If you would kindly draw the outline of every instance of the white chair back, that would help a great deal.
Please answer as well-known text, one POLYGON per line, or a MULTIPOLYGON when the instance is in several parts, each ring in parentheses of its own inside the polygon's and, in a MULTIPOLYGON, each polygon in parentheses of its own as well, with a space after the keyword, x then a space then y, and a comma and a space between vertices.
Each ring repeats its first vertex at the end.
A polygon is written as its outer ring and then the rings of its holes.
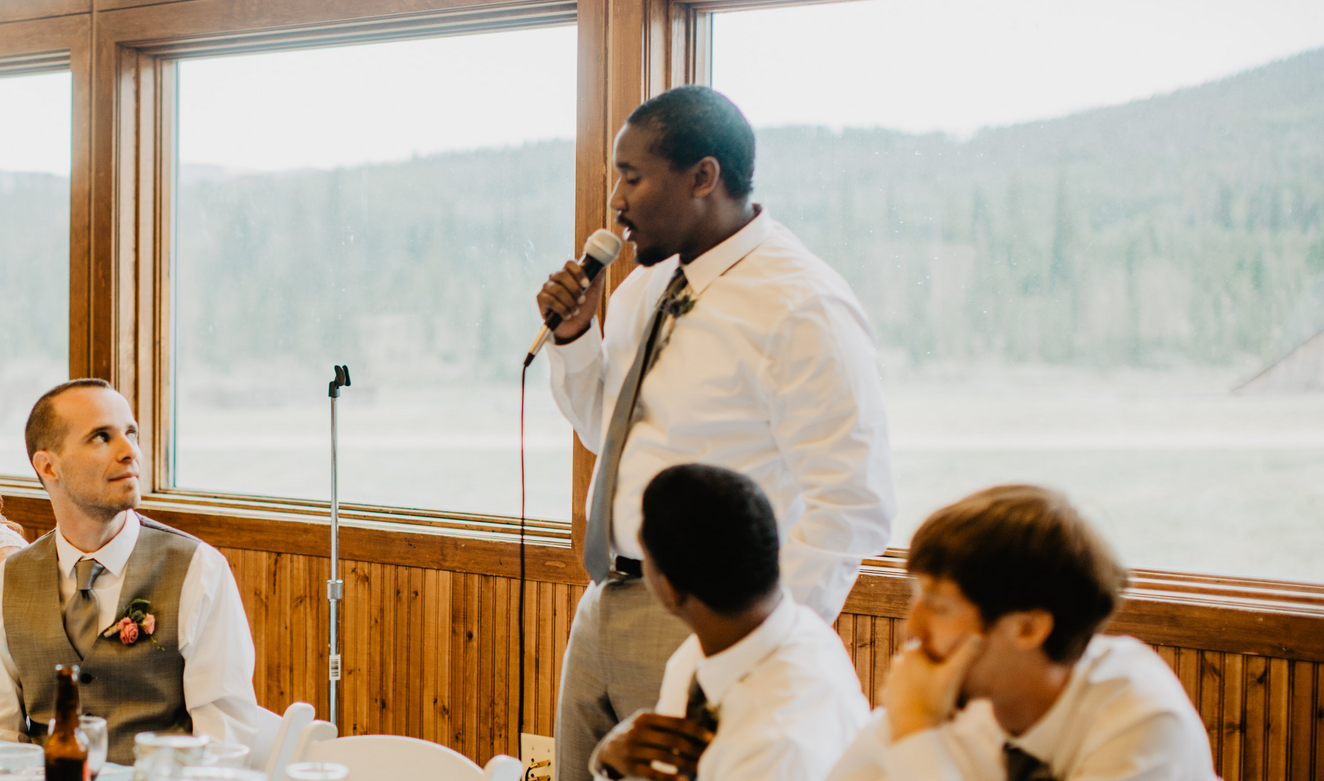
POLYGON ((485 781, 520 781, 524 772, 524 765, 519 759, 506 755, 496 755, 490 759, 483 769, 485 781))
POLYGON ((284 769, 289 762, 299 738, 304 730, 315 719, 315 709, 310 703, 296 702, 287 707, 283 717, 259 706, 258 723, 258 734, 250 755, 249 767, 266 773, 270 781, 281 781, 284 776, 284 769))
POLYGON ((301 738, 296 761, 334 762, 350 768, 349 781, 374 781, 379 778, 395 781, 486 781, 483 769, 463 755, 439 744, 414 738, 389 735, 372 735, 316 740, 308 733, 317 722, 305 730, 306 742, 301 738))
POLYGON ((334 740, 338 733, 337 727, 332 723, 321 720, 314 720, 305 726, 298 736, 286 766, 281 768, 281 776, 272 776, 270 781, 285 781, 285 772, 288 764, 304 761, 310 761, 303 758, 309 746, 319 742, 334 740))

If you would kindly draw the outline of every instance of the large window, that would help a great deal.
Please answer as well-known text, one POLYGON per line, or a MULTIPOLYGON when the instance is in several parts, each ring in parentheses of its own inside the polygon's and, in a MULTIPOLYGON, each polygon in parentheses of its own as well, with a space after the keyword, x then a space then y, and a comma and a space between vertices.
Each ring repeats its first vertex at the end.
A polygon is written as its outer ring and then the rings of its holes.
POLYGON ((739 103, 758 131, 755 198, 849 279, 876 327, 892 432, 900 513, 893 544, 903 548, 918 523, 935 508, 990 483, 1025 481, 1061 487, 1111 534, 1131 565, 1318 581, 1324 549, 1324 48, 1324 18, 1313 3, 1114 3, 976 2, 869 2, 721 13, 712 16, 712 84, 739 103))
MULTIPOLYGON (((567 26, 326 49, 178 62, 178 160, 173 257, 173 433, 170 478, 175 489, 319 499, 329 496, 329 405, 327 389, 334 364, 349 364, 353 382, 340 399, 340 501, 504 515, 519 514, 520 361, 539 324, 534 297, 541 280, 573 253, 576 28, 567 26)), ((570 518, 572 434, 549 395, 545 361, 528 373, 528 513, 552 519, 570 518)))
POLYGON ((67 378, 70 268, 71 78, 68 72, 0 78, 0 474, 34 477, 26 457, 22 430, 32 403, 43 391, 67 378))

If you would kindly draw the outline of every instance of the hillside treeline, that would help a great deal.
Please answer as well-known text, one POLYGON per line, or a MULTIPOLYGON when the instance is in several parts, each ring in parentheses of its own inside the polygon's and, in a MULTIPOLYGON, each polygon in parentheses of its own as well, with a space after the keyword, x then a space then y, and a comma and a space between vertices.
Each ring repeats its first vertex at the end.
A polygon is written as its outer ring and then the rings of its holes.
MULTIPOLYGON (((847 277, 868 310, 888 359, 912 364, 956 360, 1160 367, 1271 360, 1324 327, 1324 97, 1323 49, 1177 93, 1047 121, 982 131, 967 140, 873 129, 778 128, 760 131, 755 197, 847 277)), ((541 281, 573 250, 573 142, 551 141, 521 147, 446 154, 347 169, 226 177, 188 169, 178 191, 175 307, 181 363, 224 373, 240 366, 367 364, 383 376, 511 380, 537 323, 531 299, 541 281)), ((50 202, 48 178, 10 175, 0 182, 0 275, 38 258, 40 248, 6 243, 18 227, 67 218, 67 203, 50 202)), ((36 300, 5 294, 0 332, 35 342, 49 341, 36 300)))

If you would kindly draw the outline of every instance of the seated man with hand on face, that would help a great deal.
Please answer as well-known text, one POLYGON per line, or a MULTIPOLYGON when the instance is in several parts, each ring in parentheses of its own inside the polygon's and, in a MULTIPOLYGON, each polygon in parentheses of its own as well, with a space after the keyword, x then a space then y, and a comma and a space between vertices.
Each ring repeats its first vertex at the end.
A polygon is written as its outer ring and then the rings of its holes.
POLYGON ((1212 781, 1215 777, 1206 729, 1175 675, 1149 647, 1133 638, 1095 635, 1117 606, 1127 576, 1108 548, 1061 494, 1032 486, 1011 485, 985 489, 931 515, 914 535, 906 567, 918 579, 906 623, 910 642, 894 661, 883 691, 883 705, 831 773, 831 781, 925 780, 1062 781, 1145 779, 1212 781))
POLYGON ((55 707, 57 663, 80 665, 80 700, 83 712, 107 719, 110 761, 131 765, 136 732, 196 732, 224 742, 251 744, 256 733, 257 707, 252 680, 256 656, 246 616, 229 564, 220 552, 198 539, 138 515, 140 455, 137 425, 127 400, 102 380, 86 379, 67 382, 42 395, 31 412, 25 434, 30 461, 50 498, 57 528, 0 564, 0 740, 42 739, 55 707))
POLYGON ((646 582, 663 606, 694 631, 668 660, 655 713, 642 712, 615 727, 597 747, 589 766, 596 776, 641 778, 671 781, 679 777, 709 781, 821 781, 867 718, 868 708, 853 666, 838 635, 811 609, 796 603, 780 583, 778 527, 768 500, 752 481, 730 470, 688 463, 663 470, 649 483, 643 495, 640 538, 646 582))

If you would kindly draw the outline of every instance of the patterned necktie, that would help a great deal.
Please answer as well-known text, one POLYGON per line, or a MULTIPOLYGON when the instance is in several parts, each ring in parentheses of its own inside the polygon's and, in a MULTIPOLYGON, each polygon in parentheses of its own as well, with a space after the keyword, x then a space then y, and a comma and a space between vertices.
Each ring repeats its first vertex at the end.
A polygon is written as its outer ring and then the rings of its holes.
POLYGON ((664 320, 669 306, 686 286, 683 268, 678 268, 657 305, 631 367, 620 389, 599 460, 584 545, 584 566, 596 584, 605 580, 611 568, 610 537, 612 510, 620 459, 631 424, 641 382, 652 359, 660 327, 664 320))
POLYGON ((1007 768, 1007 781, 1053 781, 1049 766, 1034 756, 1006 742, 1003 747, 1007 768))
POLYGON ((716 709, 709 705, 707 698, 700 685, 696 674, 691 681, 686 708, 686 719, 696 722, 705 728, 715 733, 718 726, 719 717, 716 709))
POLYGON ((68 638, 81 658, 85 658, 90 651, 97 637, 99 614, 99 600, 92 588, 96 580, 106 568, 94 559, 82 559, 75 565, 77 590, 69 599, 65 607, 65 627, 68 638))

